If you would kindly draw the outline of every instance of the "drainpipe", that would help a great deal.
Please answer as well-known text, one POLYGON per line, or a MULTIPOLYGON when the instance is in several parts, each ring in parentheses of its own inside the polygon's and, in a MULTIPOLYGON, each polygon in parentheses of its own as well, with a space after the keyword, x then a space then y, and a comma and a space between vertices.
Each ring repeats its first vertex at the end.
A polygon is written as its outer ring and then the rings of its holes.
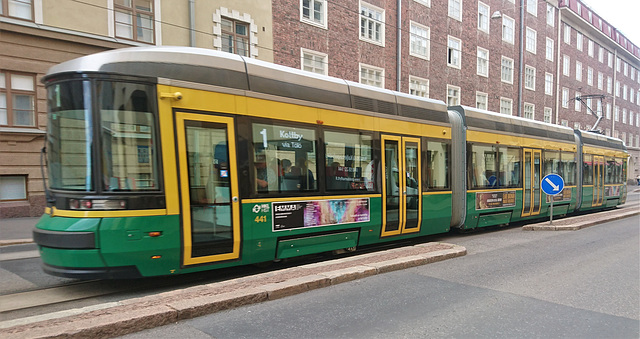
POLYGON ((551 123, 560 124, 559 113, 560 108, 562 100, 562 96, 560 84, 561 72, 561 49, 562 43, 561 39, 562 25, 562 15, 559 6, 557 11, 558 15, 557 23, 558 27, 555 42, 557 42, 557 50, 555 58, 556 62, 556 68, 555 79, 554 79, 556 87, 556 96, 554 113, 555 115, 555 122, 551 121, 551 123))
POLYGON ((402 57, 401 50, 402 26, 401 28, 402 23, 401 4, 402 0, 397 0, 397 75, 396 73, 397 81, 396 89, 399 93, 401 90, 401 71, 402 57))
POLYGON ((518 93, 518 107, 517 116, 522 118, 523 96, 523 88, 524 66, 524 20, 525 16, 524 11, 525 0, 520 0, 520 25, 519 29, 520 37, 519 70, 518 93))
POLYGON ((196 47, 195 25, 195 0, 188 0, 189 2, 189 31, 190 37, 189 35, 190 46, 192 47, 196 47))

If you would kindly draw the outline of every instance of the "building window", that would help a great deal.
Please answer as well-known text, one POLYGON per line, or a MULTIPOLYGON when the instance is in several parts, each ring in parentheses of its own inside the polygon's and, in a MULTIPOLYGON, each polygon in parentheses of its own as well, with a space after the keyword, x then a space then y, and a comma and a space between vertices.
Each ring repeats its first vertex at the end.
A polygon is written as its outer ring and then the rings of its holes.
POLYGON ((618 81, 616 81, 615 94, 616 97, 620 97, 620 82, 618 81))
POLYGON ((580 92, 576 92, 575 94, 574 107, 575 111, 580 111, 581 105, 581 101, 577 99, 581 97, 581 93, 580 92))
POLYGON ((611 94, 612 92, 612 79, 611 77, 607 77, 607 92, 611 94))
POLYGON ((588 67, 587 70, 587 84, 591 86, 593 86, 593 69, 590 67, 588 67))
POLYGON ((613 54, 610 52, 608 52, 608 56, 607 63, 609 68, 612 68, 613 66, 613 54))
POLYGON ((327 15, 326 0, 301 0, 301 21, 322 27, 327 29, 326 19, 327 15))
POLYGON ((592 113, 592 97, 591 99, 590 97, 586 99, 586 113, 589 115, 593 114, 592 113))
POLYGON ((535 115, 534 117, 535 106, 532 104, 528 103, 524 103, 523 108, 523 117, 527 119, 534 120, 535 115))
POLYGON ((2 175, 0 178, 0 201, 6 201, 27 200, 27 190, 26 186, 27 182, 27 176, 2 175))
POLYGON ((626 124, 627 122, 627 112, 626 108, 623 108, 622 111, 622 123, 626 124))
POLYGON ((524 84, 525 88, 531 90, 535 90, 535 86, 536 70, 535 68, 527 65, 525 65, 525 79, 524 84))
POLYGON ((628 85, 627 87, 626 83, 624 86, 623 84, 623 93, 622 91, 623 100, 627 100, 628 85))
POLYGON ((554 40, 550 38, 546 38, 546 54, 545 56, 547 60, 552 61, 554 60, 554 55, 553 57, 554 51, 554 40))
POLYGON ((583 51, 583 35, 579 32, 577 32, 576 35, 577 35, 576 40, 577 42, 576 46, 577 50, 582 51, 583 51))
POLYGON ((594 57, 594 44, 592 40, 589 40, 588 43, 588 54, 590 57, 594 57))
POLYGON ((477 74, 483 76, 488 77, 489 57, 489 51, 485 49, 478 47, 477 50, 477 74))
POLYGON ((611 104, 609 103, 607 103, 606 108, 606 119, 611 120, 611 104))
POLYGON ((384 45, 385 23, 384 10, 363 2, 360 2, 360 39, 380 45, 384 45))
POLYGON ((419 77, 409 76, 409 86, 410 94, 422 97, 429 97, 429 80, 420 78, 419 77))
POLYGON ((628 76, 628 65, 625 61, 623 67, 623 74, 626 76, 628 76))
POLYGON ((35 107, 36 98, 35 85, 35 76, 33 75, 14 73, 6 71, 0 71, 0 126, 25 127, 33 127, 37 126, 36 122, 35 107))
POLYGON ((545 73, 545 94, 549 95, 553 95, 553 74, 549 73, 545 73))
POLYGON ((579 130, 581 126, 582 125, 578 122, 574 122, 574 126, 573 129, 575 130, 579 130))
POLYGON ((456 68, 461 68, 461 49, 462 51, 461 44, 462 44, 461 40, 450 36, 448 38, 447 65, 456 68))
POLYGON ((567 55, 563 55, 563 75, 568 76, 570 75, 570 59, 567 55))
POLYGON ((622 59, 618 58, 616 60, 616 68, 617 72, 620 72, 621 70, 621 60, 622 59))
POLYGON ((154 21, 153 0, 116 0, 114 5, 115 19, 115 31, 116 37, 147 43, 154 43, 154 21))
POLYGON ((598 60, 601 63, 605 62, 604 61, 604 49, 603 47, 599 47, 598 60))
POLYGON ((597 105, 596 115, 598 116, 602 116, 602 102, 603 101, 600 100, 596 101, 597 105))
POLYGON ((447 85, 447 105, 449 106, 453 106, 460 105, 460 87, 449 85, 447 85))
POLYGON ((598 72, 598 80, 597 87, 599 90, 603 90, 603 83, 604 81, 603 74, 602 72, 598 72))
POLYGON ((526 8, 527 12, 535 16, 537 16, 537 6, 538 0, 527 0, 527 3, 526 8))
POLYGON ((578 81, 582 81, 582 63, 578 61, 576 61, 576 80, 578 81))
POLYGON ((500 100, 500 113, 507 115, 512 115, 512 99, 504 98, 501 97, 500 100))
POLYGON ((360 83, 377 87, 384 88, 384 69, 368 65, 362 64, 360 66, 360 83))
POLYGON ((417 57, 429 60, 430 54, 430 28, 416 23, 411 21, 410 26, 411 35, 410 33, 410 54, 417 57))
POLYGON ((226 52, 243 56, 250 56, 249 43, 249 23, 237 21, 225 18, 221 18, 222 50, 226 52))
POLYGON ((462 0, 449 0, 448 9, 448 16, 459 21, 462 21, 462 0))
POLYGON ((543 118, 545 123, 551 123, 552 113, 552 109, 548 107, 545 107, 544 110, 544 116, 543 118))
POLYGON ((478 6, 478 29, 487 33, 489 33, 489 25, 490 11, 490 7, 487 5, 479 1, 478 6))
POLYGON ((616 106, 614 106, 614 119, 617 123, 619 120, 619 108, 616 104, 616 106))
POLYGON ((514 44, 514 34, 515 20, 505 15, 503 15, 502 26, 502 40, 508 42, 512 44, 514 44))
POLYGON ((501 62, 501 80, 504 82, 512 84, 513 82, 513 59, 508 58, 503 56, 501 62))
POLYGON ((570 26, 565 24, 564 29, 564 33, 563 38, 565 43, 570 44, 571 42, 571 28, 570 26))
POLYGON ((562 119, 561 122, 561 126, 568 127, 568 120, 564 119, 562 119))
POLYGON ((33 21, 34 16, 33 11, 33 0, 4 0, 0 2, 0 16, 10 17, 13 18, 26 20, 33 21))
POLYGON ((488 94, 486 93, 480 92, 476 92, 476 108, 486 110, 488 110, 488 94))
POLYGON ((527 27, 526 30, 526 50, 531 53, 536 54, 537 44, 537 32, 531 28, 527 27))
POLYGON ((547 12, 546 10, 547 18, 547 24, 551 26, 554 26, 555 24, 555 11, 553 6, 549 4, 547 4, 547 12))
POLYGON ((308 50, 302 48, 301 53, 302 58, 301 63, 301 69, 307 71, 325 75, 328 75, 328 57, 326 54, 308 50))
POLYGON ((567 88, 563 88, 562 91, 562 107, 564 108, 568 108, 569 106, 569 91, 567 88))
POLYGON ((423 5, 427 7, 430 7, 430 0, 414 0, 414 1, 423 5))

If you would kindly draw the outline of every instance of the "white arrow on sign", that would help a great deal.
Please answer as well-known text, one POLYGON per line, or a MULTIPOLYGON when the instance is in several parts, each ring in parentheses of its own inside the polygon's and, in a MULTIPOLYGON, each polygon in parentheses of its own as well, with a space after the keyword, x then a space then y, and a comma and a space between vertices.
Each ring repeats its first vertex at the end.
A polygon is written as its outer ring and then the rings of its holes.
POLYGON ((555 185, 549 178, 545 178, 545 181, 550 185, 553 187, 553 191, 559 191, 559 186, 555 185))

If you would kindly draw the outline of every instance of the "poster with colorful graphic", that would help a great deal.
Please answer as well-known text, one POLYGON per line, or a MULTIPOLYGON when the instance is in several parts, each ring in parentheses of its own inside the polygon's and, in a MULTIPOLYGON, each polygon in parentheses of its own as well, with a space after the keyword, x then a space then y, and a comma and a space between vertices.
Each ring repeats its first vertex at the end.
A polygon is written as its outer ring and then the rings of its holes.
POLYGON ((480 210, 496 208, 507 207, 511 207, 515 206, 516 200, 516 191, 499 191, 497 192, 480 192, 476 193, 476 210, 480 210))
POLYGON ((273 231, 288 230, 309 227, 313 227, 344 224, 370 221, 369 198, 355 198, 353 199, 340 199, 311 201, 291 202, 280 202, 272 204, 273 231))

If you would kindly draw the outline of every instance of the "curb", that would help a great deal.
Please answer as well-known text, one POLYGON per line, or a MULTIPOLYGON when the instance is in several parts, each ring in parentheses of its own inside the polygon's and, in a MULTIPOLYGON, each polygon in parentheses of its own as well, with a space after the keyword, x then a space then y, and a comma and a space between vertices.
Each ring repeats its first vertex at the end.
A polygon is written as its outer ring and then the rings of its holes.
POLYGON ((124 335, 220 311, 261 302, 278 299, 312 290, 389 272, 431 263, 466 255, 467 251, 464 247, 452 244, 431 242, 427 243, 311 264, 245 277, 137 298, 116 302, 113 306, 66 315, 55 319, 41 320, 41 316, 30 323, 27 319, 15 319, 16 325, 11 325, 12 321, 0 323, 0 337, 23 338, 106 338, 124 335))
POLYGON ((13 239, 9 240, 0 240, 0 247, 3 246, 15 245, 24 244, 28 244, 33 243, 33 240, 31 239, 13 239))
POLYGON ((548 221, 539 223, 526 225, 522 227, 522 230, 527 231, 574 231, 593 226, 606 222, 622 219, 636 215, 640 215, 640 205, 634 205, 627 208, 619 208, 609 211, 599 212, 595 214, 591 214, 586 216, 574 217, 563 219, 558 219, 555 225, 549 225, 548 221))

